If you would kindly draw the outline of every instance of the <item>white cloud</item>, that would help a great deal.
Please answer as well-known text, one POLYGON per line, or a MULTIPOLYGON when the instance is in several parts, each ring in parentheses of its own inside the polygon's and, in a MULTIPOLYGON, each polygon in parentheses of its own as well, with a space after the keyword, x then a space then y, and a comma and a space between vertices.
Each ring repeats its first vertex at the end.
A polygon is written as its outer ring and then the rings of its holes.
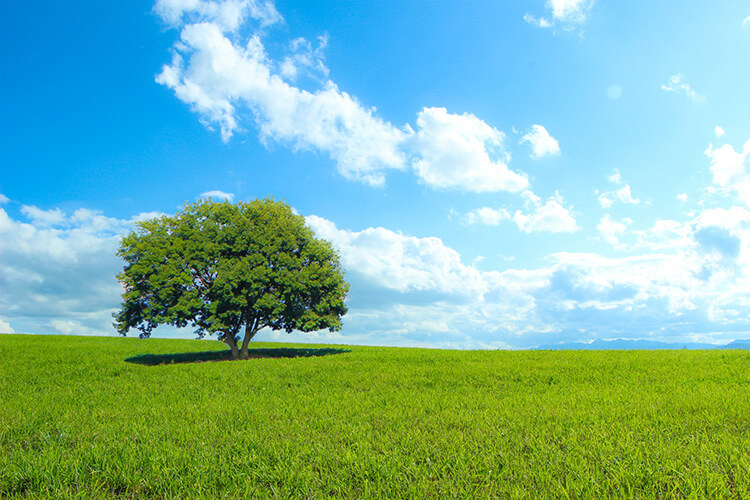
POLYGON ((567 23, 574 23, 578 24, 583 23, 586 19, 587 12, 593 4, 593 0, 548 0, 547 4, 547 8, 552 10, 552 15, 554 19, 567 23))
POLYGON ((671 76, 668 83, 661 86, 661 89, 670 92, 682 93, 695 102, 705 102, 705 97, 696 93, 686 81, 682 74, 676 74, 671 76))
POLYGON ((0 194, 0 204, 4 204, 9 202, 10 200, 9 198, 1 193, 0 194))
POLYGON ((529 191, 523 192, 528 205, 533 207, 533 211, 526 214, 519 210, 514 213, 513 220, 521 231, 528 233, 535 232, 548 232, 553 233, 570 232, 574 232, 580 229, 577 225, 576 221, 570 210, 563 206, 563 201, 558 193, 543 204, 541 202, 540 198, 529 191))
POLYGON ((257 21, 263 26, 267 26, 284 21, 274 7, 273 2, 262 0, 225 0, 220 2, 205 0, 157 0, 153 11, 162 18, 165 22, 174 27, 178 26, 184 23, 195 22, 203 20, 215 23, 224 29, 232 31, 237 29, 248 16, 257 21))
MULTIPOLYGON (((614 259, 591 253, 554 253, 541 268, 482 271, 464 261, 459 253, 437 237, 417 237, 382 228, 368 228, 358 231, 340 229, 331 221, 311 215, 305 219, 318 235, 331 241, 340 251, 351 289, 343 332, 276 337, 265 331, 269 338, 326 342, 453 347, 514 347, 627 335, 632 338, 698 335, 715 340, 744 337, 750 320, 750 210, 740 207, 707 210, 688 222, 659 221, 648 231, 622 230, 633 222, 601 220, 600 235, 614 235, 623 246, 623 239, 634 237, 646 252, 614 259)), ((115 219, 90 210, 78 209, 59 228, 16 221, 0 208, 0 306, 2 321, 16 330, 40 333, 113 334, 111 313, 118 309, 120 288, 113 276, 123 267, 115 253, 121 234, 130 229, 137 218, 115 219)), ((525 195, 530 206, 548 206, 528 191, 525 195)))
MULTIPOLYGON (((658 219, 651 228, 635 230, 630 231, 630 235, 635 236, 635 240, 628 245, 633 249, 645 249, 649 251, 661 251, 677 249, 691 249, 691 225, 674 220, 666 219, 658 219)), ((628 224, 633 224, 629 218, 622 221, 628 224)))
POLYGON ((318 92, 310 92, 290 85, 272 71, 272 66, 258 37, 252 37, 244 47, 235 44, 214 23, 187 24, 182 30, 181 43, 177 45, 172 63, 164 66, 156 81, 173 89, 178 98, 190 105, 208 125, 214 123, 220 125, 222 138, 226 141, 240 128, 241 109, 248 109, 259 129, 263 140, 273 140, 289 144, 296 149, 310 149, 327 153, 337 162, 339 170, 344 176, 374 185, 383 185, 385 169, 405 167, 405 157, 399 146, 407 135, 374 115, 374 109, 367 109, 329 80, 318 92))
POLYGON ((161 217, 167 215, 161 212, 151 211, 153 212, 142 212, 132 217, 131 220, 133 222, 141 222, 152 219, 161 217))
POLYGON ((524 19, 526 22, 542 28, 547 28, 559 26, 566 30, 572 30, 582 25, 586 22, 589 12, 594 3, 594 0, 548 0, 545 5, 548 12, 549 18, 539 17, 538 19, 529 13, 525 14, 524 19))
POLYGON ((734 192, 742 202, 750 207, 750 139, 744 143, 742 152, 736 151, 729 143, 715 149, 711 144, 704 153, 711 159, 711 171, 713 175, 713 182, 721 188, 725 193, 734 192))
POLYGON ((697 227, 718 226, 727 229, 738 230, 745 229, 749 229, 748 224, 750 221, 750 210, 739 206, 733 206, 729 208, 712 208, 701 213, 690 223, 697 227))
POLYGON ((285 57, 280 66, 280 75, 290 81, 294 81, 300 76, 306 74, 315 78, 327 78, 329 74, 329 70, 324 63, 325 58, 324 51, 328 43, 328 37, 326 35, 318 37, 318 45, 315 49, 310 42, 303 38, 294 39, 290 44, 291 55, 285 57))
POLYGON ((750 303, 750 211, 742 207, 737 206, 729 208, 716 208, 704 211, 689 223, 689 236, 702 263, 700 276, 704 280, 725 285, 725 289, 721 290, 724 302, 736 302, 744 300, 746 310, 750 303))
POLYGON ((750 26, 750 16, 747 16, 742 22, 742 27, 745 27, 750 26))
MULTIPOLYGON (((750 268, 750 211, 739 206, 729 209, 711 209, 686 222, 659 220, 650 230, 630 232, 638 238, 632 249, 639 247, 651 252, 618 259, 609 259, 593 254, 566 254, 558 260, 566 266, 574 264, 575 283, 564 287, 569 290, 597 289, 608 292, 593 301, 587 294, 578 293, 573 304, 563 302, 563 306, 609 308, 627 311, 635 318, 646 313, 659 321, 661 330, 685 328, 686 323, 691 330, 718 331, 725 329, 742 330, 741 321, 750 321, 750 280, 747 272, 750 268), (658 306, 669 312, 666 318, 658 318, 658 306)), ((625 226, 633 223, 626 219, 622 225, 605 216, 599 226, 600 234, 620 249, 626 248, 620 239, 626 234, 625 226)))
POLYGON ((681 222, 676 220, 664 219, 657 220, 650 229, 626 230, 634 222, 626 218, 620 223, 611 219, 610 215, 605 215, 597 227, 601 237, 618 249, 643 250, 650 252, 670 252, 689 262, 696 279, 705 281, 721 276, 733 275, 731 279, 738 278, 749 288, 742 293, 750 293, 750 276, 745 276, 750 269, 750 210, 737 206, 729 208, 714 208, 697 213, 689 220, 681 222))
POLYGON ((199 198, 204 198, 215 199, 221 201, 227 201, 232 202, 235 196, 233 193, 224 192, 219 190, 211 190, 213 191, 208 191, 200 194, 199 198))
MULTIPOLYGON (((677 337, 699 333, 706 339, 713 340, 745 334, 750 314, 750 281, 737 269, 748 269, 750 254, 750 210, 713 211, 685 224, 664 220, 638 236, 649 240, 648 253, 613 259, 592 253, 557 253, 549 256, 549 267, 482 272, 461 262, 460 255, 437 238, 416 238, 382 228, 370 228, 356 232, 339 229, 332 222, 313 216, 306 218, 318 235, 332 241, 340 251, 348 275, 352 281, 352 302, 342 335, 362 336, 365 343, 387 342, 396 345, 422 345, 452 347, 509 346, 537 344, 572 338, 594 339, 602 336, 677 337)), ((631 220, 615 221, 607 216, 598 225, 602 237, 615 237, 619 246, 631 220)))
POLYGON ((628 227, 624 224, 616 221, 611 218, 609 214, 604 215, 597 226, 597 229, 601 237, 609 244, 616 248, 621 248, 622 244, 620 243, 619 236, 625 232, 628 227))
POLYGON ((688 200, 688 195, 685 193, 680 193, 682 194, 678 194, 676 198, 680 201, 685 202, 688 200))
POLYGON ((609 208, 617 201, 626 204, 639 204, 641 200, 633 197, 630 185, 624 183, 622 176, 619 169, 615 169, 607 178, 612 183, 620 186, 619 188, 599 194, 598 198, 600 205, 604 208, 609 208))
POLYGON ((725 133, 724 129, 720 126, 716 126, 715 129, 715 134, 716 138, 721 138, 725 133))
POLYGON ((565 207, 562 198, 558 193, 543 203, 540 197, 527 190, 522 194, 528 213, 518 210, 512 215, 504 208, 495 209, 487 207, 475 209, 467 213, 464 219, 467 224, 482 224, 495 227, 505 220, 511 220, 517 225, 518 229, 526 233, 539 232, 559 233, 566 232, 574 232, 580 230, 570 209, 565 207))
POLYGON ((341 251, 344 266, 348 269, 354 270, 380 286, 402 292, 417 291, 430 291, 448 293, 482 293, 487 287, 487 283, 482 278, 482 274, 474 268, 461 263, 460 255, 436 237, 420 238, 405 235, 380 227, 367 229, 357 232, 338 229, 334 223, 326 219, 312 215, 305 218, 307 223, 317 235, 330 241, 341 251))
POLYGON ((20 211, 25 215, 35 224, 42 226, 52 226, 59 225, 65 222, 65 214, 58 208, 47 210, 41 209, 35 206, 23 205, 20 211))
POLYGON ((559 297, 559 307, 562 311, 580 309, 619 310, 620 314, 628 312, 632 314, 637 306, 649 308, 648 314, 657 315, 655 304, 649 302, 655 301, 666 306, 666 311, 674 315, 696 309, 693 295, 698 285, 694 276, 695 267, 692 261, 680 256, 661 254, 642 255, 613 259, 590 253, 560 253, 553 256, 559 276, 561 289, 564 293, 559 297))
MULTIPOLYGON (((408 125, 399 128, 377 116, 375 108, 367 108, 329 79, 323 53, 328 37, 321 37, 316 49, 307 39, 297 38, 290 43, 290 54, 279 63, 268 58, 259 31, 243 41, 239 30, 244 18, 259 2, 232 2, 231 14, 222 14, 224 7, 209 1, 170 1, 159 2, 156 9, 170 25, 180 26, 180 41, 174 44, 172 62, 164 66, 156 78, 157 82, 173 90, 178 98, 189 105, 207 127, 218 126, 223 140, 227 141, 247 123, 256 125, 263 143, 274 141, 290 146, 295 150, 310 150, 330 155, 344 177, 382 187, 387 170, 411 168, 427 186, 478 192, 505 191, 518 192, 528 187, 528 177, 507 167, 511 157, 503 147, 504 134, 472 114, 451 114, 444 108, 426 107, 417 115, 416 132, 408 125), (318 90, 307 90, 291 84, 303 74, 323 81, 318 90)), ((542 128, 536 131, 534 148, 540 155, 554 153, 558 144, 542 128)))
POLYGON ((133 228, 133 221, 147 216, 141 214, 129 220, 110 218, 89 209, 78 209, 68 217, 58 210, 43 211, 33 207, 25 207, 31 223, 16 221, 0 208, 0 308, 3 312, 3 321, 9 322, 18 331, 47 333, 113 334, 111 314, 119 305, 120 287, 114 275, 122 269, 122 264, 116 253, 121 235, 133 228))
POLYGON ((619 170, 620 169, 615 169, 612 174, 608 175, 607 178, 609 182, 616 184, 622 184, 623 181, 622 176, 619 170))
POLYGON ((337 228, 333 222, 316 216, 307 216, 306 221, 319 237, 329 240, 339 250, 348 279, 352 285, 349 299, 350 311, 345 318, 344 338, 362 336, 363 343, 455 347, 508 347, 509 333, 513 336, 536 323, 529 315, 535 306, 531 291, 547 285, 548 271, 507 270, 503 272, 478 270, 472 265, 464 264, 459 253, 435 237, 419 238, 381 228, 368 228, 361 231, 351 231, 337 228))
POLYGON ((541 158, 550 155, 556 155, 560 153, 559 142, 549 134, 545 127, 538 125, 533 125, 531 131, 523 136, 520 143, 529 142, 532 147, 532 152, 531 156, 534 158, 541 158))
POLYGON ((536 26, 540 28, 548 28, 552 27, 552 23, 543 17, 537 18, 529 13, 526 13, 523 19, 528 23, 536 26))
POLYGON ((8 322, 7 322, 0 318, 0 333, 10 334, 15 333, 15 331, 8 322))
POLYGON ((467 113, 462 115, 448 113, 445 108, 424 108, 419 114, 417 120, 418 130, 413 139, 412 149, 418 157, 414 163, 415 171, 425 184, 438 188, 455 188, 468 191, 481 192, 504 191, 516 192, 528 187, 528 178, 523 174, 511 171, 507 166, 510 156, 505 150, 503 144, 505 136, 502 132, 490 126, 475 116, 467 113))
POLYGON ((612 192, 602 193, 599 197, 599 202, 603 208, 610 208, 616 200, 625 204, 639 204, 640 200, 632 196, 631 189, 627 184, 612 192))
POLYGON ((480 223, 486 225, 495 226, 499 225, 502 221, 511 219, 510 213, 504 209, 495 209, 488 207, 483 207, 470 211, 466 216, 466 222, 469 224, 475 224, 480 223))

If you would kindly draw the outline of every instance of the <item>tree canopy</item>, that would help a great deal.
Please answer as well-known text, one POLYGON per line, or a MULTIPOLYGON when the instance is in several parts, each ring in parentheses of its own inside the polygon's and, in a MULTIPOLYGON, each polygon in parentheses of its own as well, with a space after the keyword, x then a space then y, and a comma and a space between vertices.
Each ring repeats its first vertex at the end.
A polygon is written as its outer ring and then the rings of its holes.
POLYGON ((141 338, 148 337, 157 325, 168 324, 180 327, 193 326, 200 337, 213 333, 229 346, 234 358, 248 356, 248 343, 260 329, 313 331, 321 329, 340 330, 341 318, 347 311, 344 301, 348 290, 337 254, 328 241, 316 238, 301 216, 295 215, 287 204, 268 198, 244 203, 201 201, 187 205, 178 213, 138 223, 136 230, 123 238, 117 254, 125 260, 124 270, 116 277, 124 287, 122 309, 115 316, 115 326, 120 334, 126 335, 130 328, 139 329, 141 338), (244 328, 244 336, 239 348, 240 333, 244 328))

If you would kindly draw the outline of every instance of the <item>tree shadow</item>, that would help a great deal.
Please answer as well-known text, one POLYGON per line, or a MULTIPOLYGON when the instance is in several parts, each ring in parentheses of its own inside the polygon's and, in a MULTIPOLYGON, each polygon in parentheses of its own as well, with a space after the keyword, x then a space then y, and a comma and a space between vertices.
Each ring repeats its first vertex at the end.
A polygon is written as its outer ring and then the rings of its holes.
MULTIPOLYGON (((230 350, 222 351, 203 351, 183 353, 157 354, 145 354, 131 357, 124 360, 129 363, 151 366, 170 364, 177 364, 224 361, 232 361, 230 350)), ((282 358, 315 357, 352 352, 347 349, 325 348, 257 348, 249 350, 249 359, 268 358, 282 358)))

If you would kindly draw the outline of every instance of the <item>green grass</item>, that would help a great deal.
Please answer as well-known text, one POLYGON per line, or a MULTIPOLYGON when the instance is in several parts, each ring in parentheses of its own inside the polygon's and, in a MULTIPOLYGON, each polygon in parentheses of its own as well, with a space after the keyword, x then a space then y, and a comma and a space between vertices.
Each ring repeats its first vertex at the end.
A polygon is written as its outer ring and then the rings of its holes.
MULTIPOLYGON (((0 335, 0 497, 156 497, 163 498, 270 497, 439 498, 496 497, 625 497, 750 498, 750 351, 450 351, 346 346, 347 352, 309 354, 316 346, 257 344, 252 347, 277 350, 276 354, 244 361, 161 364, 152 366, 131 362, 136 356, 222 350, 218 342, 0 335)), ((195 354, 197 360, 217 355, 195 354)))

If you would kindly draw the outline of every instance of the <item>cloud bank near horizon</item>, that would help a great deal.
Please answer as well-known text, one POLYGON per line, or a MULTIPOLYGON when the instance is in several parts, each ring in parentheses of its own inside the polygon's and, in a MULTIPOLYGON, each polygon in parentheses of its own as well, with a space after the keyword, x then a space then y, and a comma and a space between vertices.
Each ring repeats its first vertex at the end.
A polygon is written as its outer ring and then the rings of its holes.
MULTIPOLYGON (((728 179, 745 179, 750 173, 750 140, 738 151, 729 144, 706 149, 707 167, 713 175, 707 201, 729 201, 731 206, 693 209, 681 220, 660 219, 645 228, 605 212, 596 228, 600 239, 620 255, 614 257, 592 252, 551 252, 542 267, 487 270, 470 263, 438 237, 417 237, 377 226, 356 230, 339 228, 335 222, 312 214, 305 220, 318 236, 329 240, 340 251, 351 289, 343 332, 292 335, 264 332, 263 339, 464 348, 520 348, 553 343, 628 337, 660 340, 722 342, 750 335, 750 201, 742 182, 729 183, 728 179)), ((21 206, 19 219, 6 212, 7 199, 0 211, 0 326, 7 331, 24 331, 33 326, 38 333, 113 334, 110 315, 118 308, 120 288, 114 277, 122 266, 115 254, 121 235, 133 228, 136 221, 160 215, 148 212, 123 221, 81 208, 69 214, 57 209, 21 206)), ((470 213, 478 222, 491 225, 512 218, 519 226, 536 224, 531 214, 517 221, 506 211, 489 209, 470 213)), ((544 203, 525 194, 538 213, 555 204, 554 198, 544 203)), ((617 171, 609 179, 617 187, 625 184, 617 171)))

